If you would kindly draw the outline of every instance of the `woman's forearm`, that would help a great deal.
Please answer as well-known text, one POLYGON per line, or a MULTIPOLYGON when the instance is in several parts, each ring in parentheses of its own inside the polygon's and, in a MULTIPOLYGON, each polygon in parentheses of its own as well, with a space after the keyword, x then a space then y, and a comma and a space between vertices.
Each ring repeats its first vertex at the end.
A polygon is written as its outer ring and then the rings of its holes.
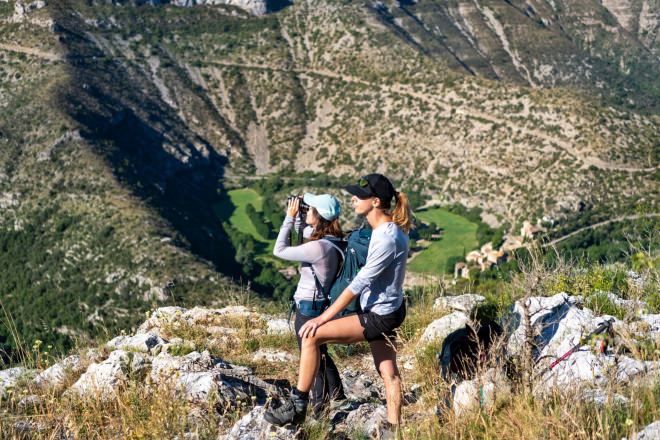
POLYGON ((334 303, 319 316, 320 320, 325 323, 331 320, 331 319, 342 311, 355 299, 356 295, 347 287, 344 290, 334 303))

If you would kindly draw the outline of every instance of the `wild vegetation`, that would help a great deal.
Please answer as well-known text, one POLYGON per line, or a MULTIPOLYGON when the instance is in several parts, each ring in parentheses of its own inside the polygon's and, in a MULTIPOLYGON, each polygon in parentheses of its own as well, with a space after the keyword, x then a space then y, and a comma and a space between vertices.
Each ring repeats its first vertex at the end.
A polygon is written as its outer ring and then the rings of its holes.
MULTIPOLYGON (((437 297, 473 292, 475 286, 461 284, 447 288, 442 285, 427 284, 407 293, 409 308, 408 316, 401 329, 398 356, 402 363, 410 362, 414 368, 401 368, 405 390, 418 385, 414 400, 404 405, 403 426, 398 438, 489 438, 508 439, 539 438, 618 439, 630 436, 660 416, 657 378, 646 385, 619 386, 613 380, 607 389, 608 398, 601 404, 576 404, 570 394, 533 395, 526 389, 520 365, 508 367, 512 381, 512 393, 500 395, 494 403, 462 416, 455 415, 447 398, 450 385, 442 379, 436 356, 441 340, 422 347, 418 343, 423 329, 434 320, 447 314, 449 310, 432 307, 437 297), (630 399, 623 402, 616 395, 630 399)), ((54 435, 70 435, 98 439, 122 437, 129 438, 151 438, 189 434, 204 439, 216 438, 230 429, 237 420, 254 406, 254 398, 229 406, 219 401, 209 401, 210 411, 199 413, 193 404, 177 398, 175 388, 159 387, 156 393, 136 375, 110 399, 62 397, 61 390, 42 391, 26 381, 13 388, 0 403, 0 432, 5 436, 19 435, 15 423, 26 418, 41 427, 31 431, 31 438, 49 438, 54 435), (38 402, 27 406, 18 403, 27 395, 40 395, 38 402)), ((562 292, 584 298, 584 304, 598 315, 612 315, 624 320, 635 319, 604 296, 602 292, 612 292, 620 298, 644 301, 646 313, 660 313, 660 286, 658 282, 658 258, 641 251, 648 265, 633 261, 605 266, 578 267, 568 261, 542 262, 533 253, 507 281, 499 280, 499 293, 486 294, 486 302, 474 313, 477 320, 506 316, 513 302, 529 294, 529 283, 536 285, 533 294, 547 296, 562 292), (636 282, 630 278, 629 270, 635 270, 636 282)), ((298 351, 292 335, 255 338, 250 335, 263 324, 251 319, 223 319, 222 325, 234 329, 237 339, 231 343, 215 341, 208 333, 211 323, 196 327, 174 318, 162 330, 167 338, 182 338, 180 356, 194 350, 209 350, 213 355, 236 364, 250 366, 260 377, 293 383, 296 373, 295 365, 253 359, 252 355, 258 348, 276 348, 292 354, 298 351)), ((617 334, 616 349, 652 361, 660 360, 657 341, 639 344, 624 334, 617 334)), ((332 347, 338 366, 361 370, 369 353, 364 344, 358 344, 348 353, 340 347, 332 347)), ((25 361, 31 367, 42 369, 56 361, 45 342, 37 341, 25 348, 25 361)), ((322 416, 301 427, 301 438, 320 439, 335 439, 330 420, 322 416)), ((355 438, 367 438, 356 426, 350 435, 355 438)), ((240 303, 251 305, 248 295, 234 299, 240 303)), ((69 385, 78 378, 72 374, 67 381, 69 385)), ((657 239, 653 239, 653 250, 657 245, 657 239)))

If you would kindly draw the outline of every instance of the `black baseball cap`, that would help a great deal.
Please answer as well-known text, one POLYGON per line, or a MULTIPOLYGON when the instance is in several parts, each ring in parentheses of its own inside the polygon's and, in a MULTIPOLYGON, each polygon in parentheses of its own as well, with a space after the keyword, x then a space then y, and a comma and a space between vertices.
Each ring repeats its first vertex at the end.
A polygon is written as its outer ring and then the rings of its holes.
POLYGON ((361 198, 377 197, 384 202, 389 202, 397 193, 390 181, 386 177, 381 174, 369 174, 359 179, 357 185, 350 185, 342 187, 351 194, 361 198))

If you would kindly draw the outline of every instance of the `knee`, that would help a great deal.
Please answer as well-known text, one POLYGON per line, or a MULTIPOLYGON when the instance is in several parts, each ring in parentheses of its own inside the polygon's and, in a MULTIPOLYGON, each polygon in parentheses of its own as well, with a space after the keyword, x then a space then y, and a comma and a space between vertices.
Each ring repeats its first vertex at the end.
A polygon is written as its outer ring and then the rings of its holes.
POLYGON ((315 335, 314 337, 307 337, 302 339, 301 342, 301 349, 305 349, 315 348, 319 346, 320 344, 318 339, 315 335))
POLYGON ((400 376, 398 371, 395 367, 394 369, 390 368, 378 368, 378 371, 386 386, 392 385, 396 385, 400 383, 400 376))

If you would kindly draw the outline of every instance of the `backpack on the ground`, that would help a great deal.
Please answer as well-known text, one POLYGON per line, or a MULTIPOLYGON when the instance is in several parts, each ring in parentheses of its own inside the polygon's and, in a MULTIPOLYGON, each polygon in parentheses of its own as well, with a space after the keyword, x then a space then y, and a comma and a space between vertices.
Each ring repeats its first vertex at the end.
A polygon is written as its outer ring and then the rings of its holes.
MULTIPOLYGON (((367 229, 360 229, 352 231, 346 239, 339 239, 332 237, 324 237, 323 239, 330 241, 334 246, 338 250, 344 249, 342 257, 343 261, 334 280, 330 285, 330 289, 326 292, 321 285, 312 267, 312 270, 315 280, 317 288, 323 293, 324 297, 328 299, 327 304, 333 304, 344 290, 353 280, 361 268, 365 265, 372 231, 367 229)), ((359 297, 356 297, 348 306, 337 315, 340 317, 352 313, 360 311, 359 297)))
POLYGON ((458 381, 472 379, 477 371, 478 367, 486 362, 489 352, 494 342, 503 332, 502 327, 494 321, 490 321, 476 330, 468 325, 449 334, 444 340, 442 346, 441 351, 438 355, 438 361, 441 367, 443 377, 448 381, 454 380, 458 381))

